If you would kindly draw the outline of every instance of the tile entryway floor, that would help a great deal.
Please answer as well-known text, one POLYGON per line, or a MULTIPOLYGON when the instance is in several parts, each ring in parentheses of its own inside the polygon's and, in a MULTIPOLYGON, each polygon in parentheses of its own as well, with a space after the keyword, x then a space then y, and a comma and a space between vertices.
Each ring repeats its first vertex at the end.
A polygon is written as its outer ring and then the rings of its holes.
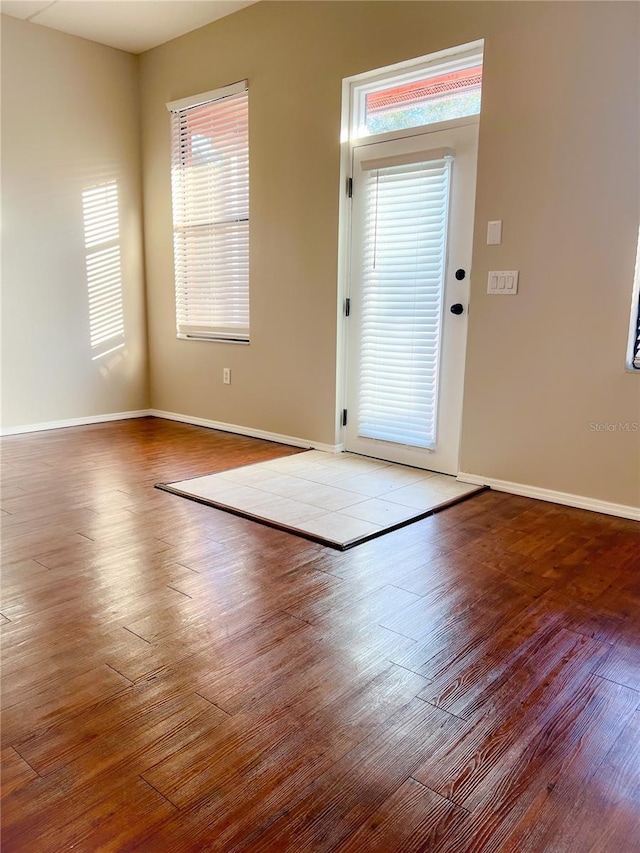
POLYGON ((420 518, 476 492, 483 488, 457 481, 454 477, 345 453, 335 454, 311 450, 287 457, 159 486, 163 489, 291 532, 340 549, 345 549, 420 518))

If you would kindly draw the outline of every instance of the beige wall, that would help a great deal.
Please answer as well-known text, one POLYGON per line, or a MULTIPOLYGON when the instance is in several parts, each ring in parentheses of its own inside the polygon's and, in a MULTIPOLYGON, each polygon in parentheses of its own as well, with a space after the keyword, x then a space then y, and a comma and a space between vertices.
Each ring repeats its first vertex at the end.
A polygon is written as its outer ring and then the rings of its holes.
POLYGON ((640 6, 636 3, 580 3, 547 8, 534 2, 510 32, 510 39, 489 40, 477 197, 472 318, 469 331, 462 469, 499 478, 636 506, 640 505, 640 432, 596 431, 596 424, 640 423, 640 376, 623 371, 640 210, 640 6), (486 295, 486 270, 520 268, 520 295, 502 299, 486 295), (500 247, 486 246, 486 221, 504 218, 504 244, 500 247))
POLYGON ((141 219, 137 59, 129 54, 15 19, 2 16, 2 418, 3 428, 147 408, 148 402, 141 219), (93 185, 117 180, 119 195, 125 346, 116 352, 94 360, 97 351, 91 348, 82 198, 83 190, 93 185))
POLYGON ((141 63, 146 246, 152 405, 160 409, 334 443, 335 412, 340 86, 343 77, 480 38, 486 38, 485 75, 461 469, 486 476, 628 505, 639 504, 638 433, 592 431, 591 423, 639 422, 640 379, 623 371, 638 220, 638 47, 639 5, 634 3, 264 2, 144 54, 141 63), (250 347, 177 341, 174 330, 169 159, 169 121, 164 102, 246 78, 250 81, 252 338, 250 347), (487 269, 520 269, 520 295, 503 299, 486 296, 487 269), (487 219, 504 219, 504 241, 500 247, 485 246, 487 219), (222 366, 232 367, 233 385, 222 386, 222 366))

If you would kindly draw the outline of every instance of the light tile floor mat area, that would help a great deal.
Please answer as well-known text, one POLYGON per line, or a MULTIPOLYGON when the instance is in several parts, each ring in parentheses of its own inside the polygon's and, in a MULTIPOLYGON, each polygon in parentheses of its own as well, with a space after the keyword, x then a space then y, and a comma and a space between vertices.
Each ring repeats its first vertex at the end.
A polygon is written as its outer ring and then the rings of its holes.
POLYGON ((345 453, 336 454, 312 450, 294 455, 168 484, 158 484, 158 488, 304 537, 338 549, 343 550, 425 517, 484 488, 460 482, 453 477, 345 453))

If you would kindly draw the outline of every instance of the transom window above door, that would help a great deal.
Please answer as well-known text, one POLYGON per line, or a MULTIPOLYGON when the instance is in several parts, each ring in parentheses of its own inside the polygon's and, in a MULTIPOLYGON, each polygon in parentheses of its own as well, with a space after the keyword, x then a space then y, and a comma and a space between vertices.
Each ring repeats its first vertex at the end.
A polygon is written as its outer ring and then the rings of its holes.
POLYGON ((432 56, 428 61, 423 61, 396 73, 387 67, 383 78, 372 80, 370 74, 366 82, 353 88, 354 125, 350 137, 356 139, 436 124, 478 115, 480 111, 483 67, 482 44, 474 44, 455 51, 432 56))

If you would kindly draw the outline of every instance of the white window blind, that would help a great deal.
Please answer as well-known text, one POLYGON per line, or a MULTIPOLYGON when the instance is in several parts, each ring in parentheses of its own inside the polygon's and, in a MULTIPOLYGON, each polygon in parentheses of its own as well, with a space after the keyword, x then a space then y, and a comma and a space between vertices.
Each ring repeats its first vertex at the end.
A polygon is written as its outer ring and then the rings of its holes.
POLYGON ((440 159, 432 159, 427 151, 420 162, 408 162, 373 169, 364 163, 365 218, 363 256, 362 328, 360 362, 360 398, 358 432, 362 436, 433 450, 436 440, 438 376, 438 358, 441 332, 443 291, 445 274, 451 155, 440 151, 434 152, 440 159))
POLYGON ((627 366, 629 369, 640 370, 640 229, 639 229, 636 253, 636 260, 633 292, 627 356, 627 366))
POLYGON ((631 366, 635 369, 640 370, 640 299, 636 307, 636 320, 632 340, 632 349, 631 366))
POLYGON ((248 91, 244 82, 212 92, 168 104, 172 117, 172 187, 177 331, 179 337, 245 342, 249 341, 249 161, 248 138, 248 91))

